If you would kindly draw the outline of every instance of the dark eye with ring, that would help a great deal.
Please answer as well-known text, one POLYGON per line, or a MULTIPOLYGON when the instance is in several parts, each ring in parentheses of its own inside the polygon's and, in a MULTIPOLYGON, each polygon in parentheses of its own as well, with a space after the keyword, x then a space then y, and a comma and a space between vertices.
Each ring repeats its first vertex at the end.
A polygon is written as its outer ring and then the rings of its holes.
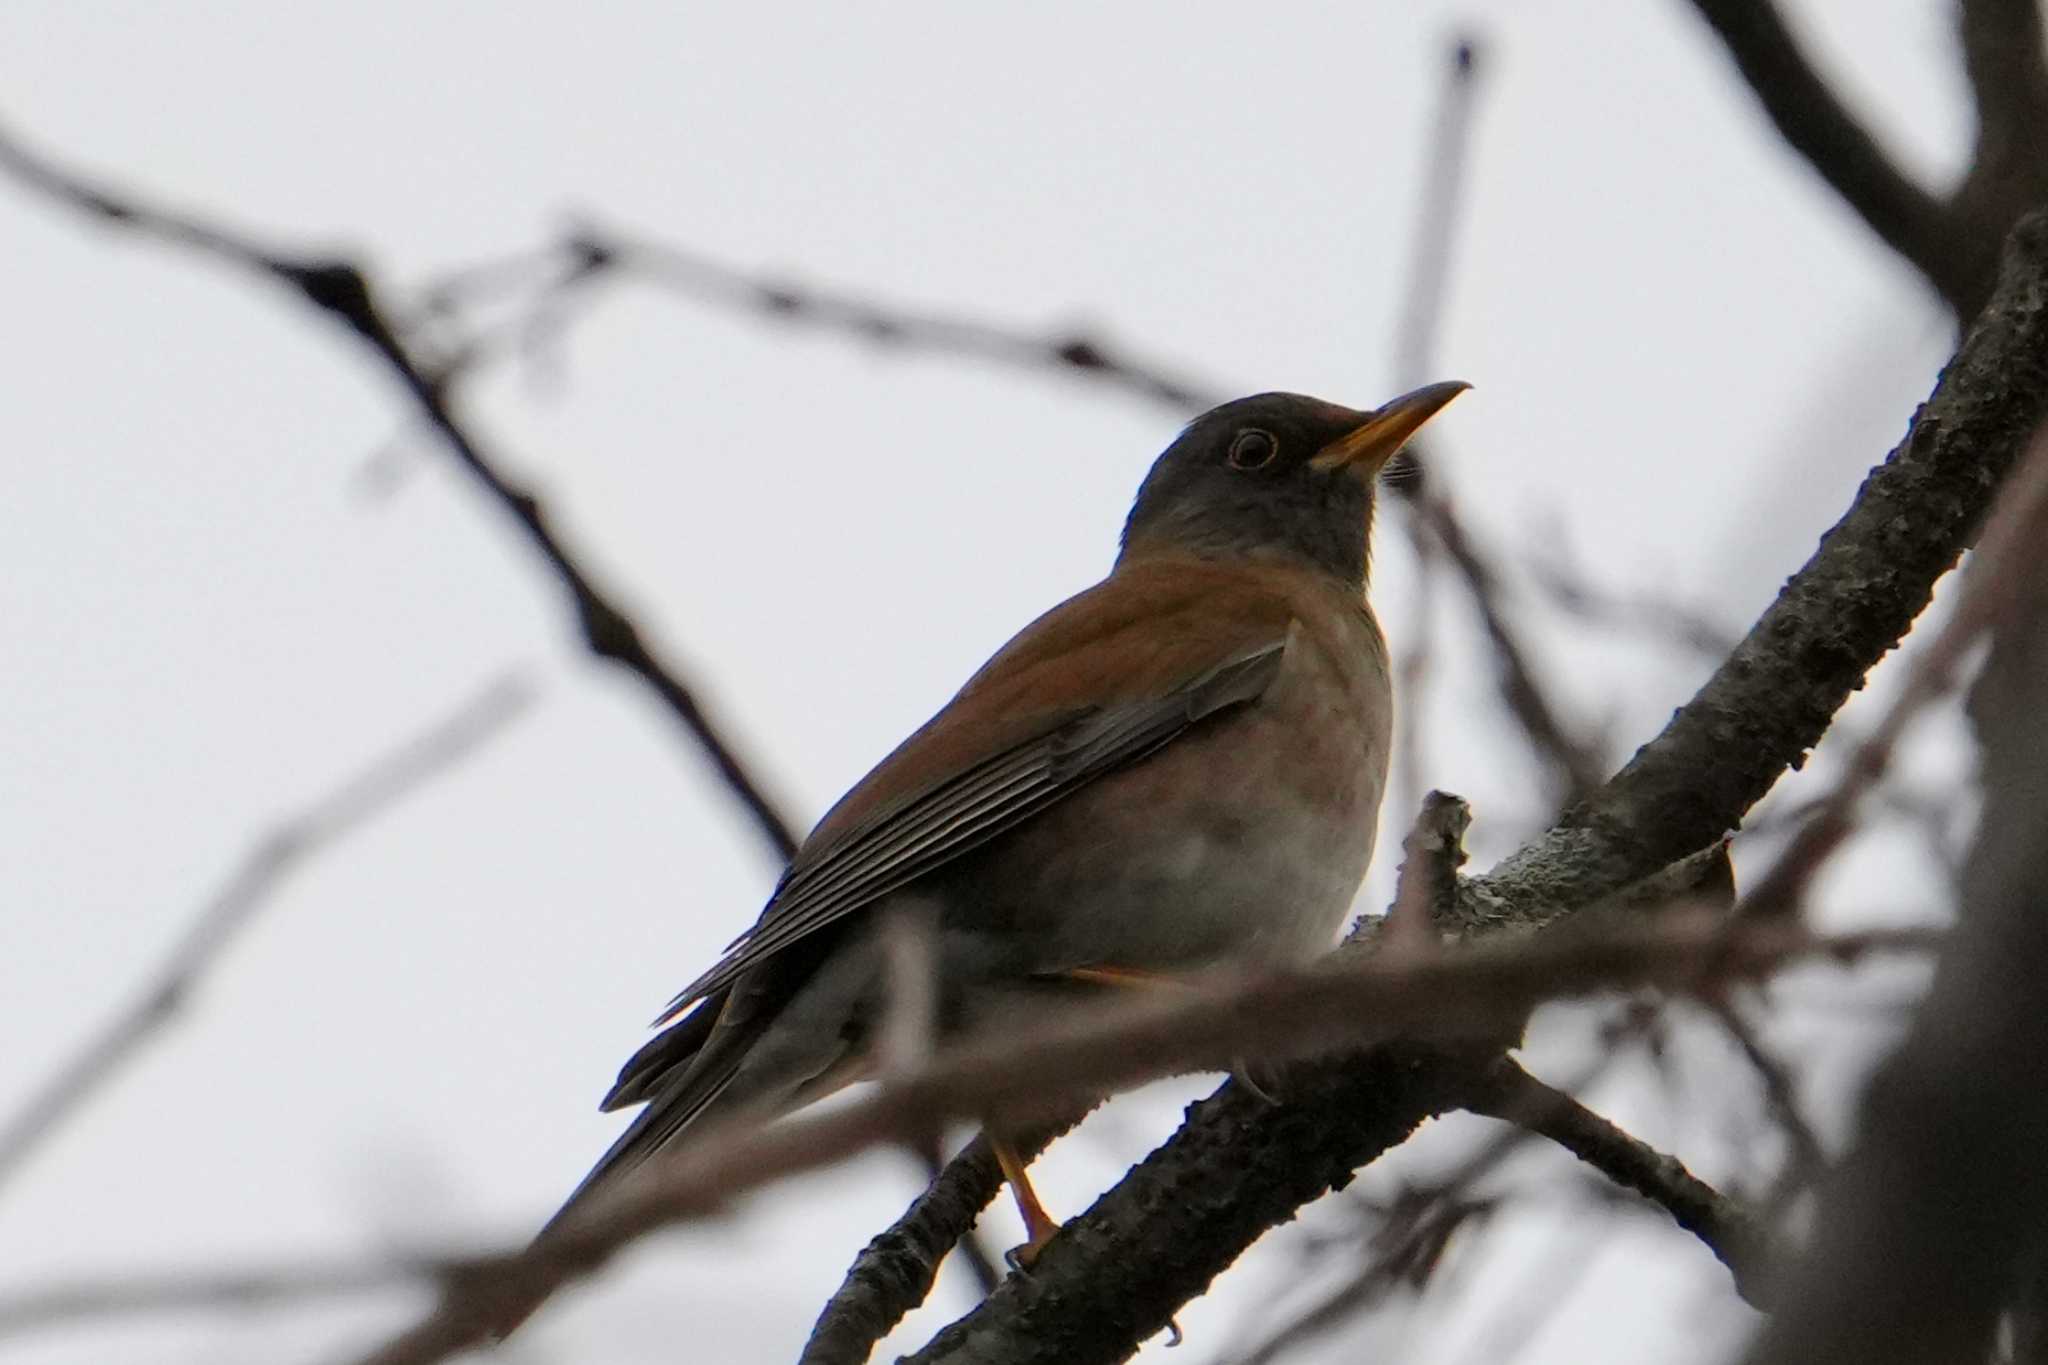
POLYGON ((1248 429, 1238 433, 1231 445, 1227 459, 1230 466, 1242 470, 1257 469, 1271 462, 1277 453, 1277 441, 1270 433, 1259 429, 1248 429))

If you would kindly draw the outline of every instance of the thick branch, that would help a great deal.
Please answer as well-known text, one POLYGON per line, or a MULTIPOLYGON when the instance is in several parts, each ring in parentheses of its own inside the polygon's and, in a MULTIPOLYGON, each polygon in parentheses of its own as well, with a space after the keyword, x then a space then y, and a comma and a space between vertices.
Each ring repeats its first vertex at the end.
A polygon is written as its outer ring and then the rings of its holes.
POLYGON ((1957 561, 2035 426, 2048 414, 2048 217, 2035 215, 2014 230, 2000 291, 1969 333, 1899 446, 1866 479, 1849 510, 1696 696, 1596 794, 1469 889, 1477 913, 1531 923, 1653 872, 1733 828, 1788 767, 1796 768, 1870 668, 1895 646, 1930 599, 1934 583, 1957 561))
MULTIPOLYGON (((1466 883, 1467 919, 1534 926, 1596 901, 1717 840, 1815 741, 1867 670, 1897 643, 1969 540, 2030 432, 2048 412, 2048 221, 2036 216, 2017 228, 1998 296, 1975 325, 1903 444, 1867 479, 1848 513, 1700 693, 1601 790, 1488 876, 1466 883)), ((918 1357, 924 1362, 1041 1360, 1036 1342, 1065 1342, 1075 1365, 1119 1359, 1162 1326, 1263 1232, 1388 1149, 1448 1102, 1441 1067, 1400 1049, 1383 1049, 1342 1066, 1284 1106, 1265 1112, 1229 1087, 1194 1110, 1180 1132, 1045 1249, 1028 1279, 1015 1277, 918 1357)))
POLYGON ((1889 247, 1918 269, 1964 318, 1972 315, 1990 287, 1990 278, 1976 279, 1945 204, 1909 178, 1844 106, 1801 49, 1772 0, 1693 0, 1694 6, 1713 29, 1781 135, 1889 247))

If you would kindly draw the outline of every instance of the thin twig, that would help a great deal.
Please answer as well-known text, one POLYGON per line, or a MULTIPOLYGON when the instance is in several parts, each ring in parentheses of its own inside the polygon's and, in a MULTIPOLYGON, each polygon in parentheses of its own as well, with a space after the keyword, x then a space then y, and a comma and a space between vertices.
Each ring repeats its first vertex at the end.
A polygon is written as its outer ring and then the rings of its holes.
POLYGON ((782 862, 791 859, 800 841, 795 827, 774 805, 729 740, 677 672, 658 659, 637 625, 598 585, 554 531, 549 512, 536 494, 516 481, 455 415, 444 375, 435 373, 414 356, 358 266, 342 259, 314 257, 262 245, 254 237, 148 204, 133 196, 111 190, 29 152, 19 140, 0 129, 0 169, 34 192, 110 225, 190 249, 288 286, 308 303, 349 327, 380 359, 462 467, 520 527, 572 599, 585 643, 594 654, 626 668, 649 686, 691 735, 782 862))
POLYGON ((1493 654, 1498 685, 1504 703, 1548 771, 1553 807, 1563 809, 1599 787, 1610 769, 1596 749, 1578 737, 1542 676, 1519 629, 1512 623, 1496 568, 1476 547, 1456 512, 1449 493, 1440 480, 1414 494, 1409 525, 1430 537, 1465 585, 1493 654))
POLYGON ((1469 33, 1455 39, 1441 92, 1437 121, 1424 162, 1424 184, 1403 305, 1397 330, 1397 379, 1399 388, 1410 389, 1432 380, 1437 359, 1437 344, 1462 212, 1474 117, 1477 109, 1483 52, 1481 42, 1469 33))
POLYGON ((275 1304, 297 1304, 410 1288, 485 1272, 488 1264, 475 1258, 449 1254, 437 1256, 385 1256, 369 1259, 295 1260, 269 1257, 260 1267, 177 1271, 121 1275, 19 1290, 0 1295, 0 1339, 79 1325, 104 1326, 120 1318, 199 1311, 231 1312, 275 1304))
POLYGON ((1771 1306, 1766 1275, 1773 1261, 1771 1233, 1758 1217, 1690 1173, 1681 1162, 1630 1135, 1568 1094, 1537 1079, 1512 1060, 1503 1059, 1490 1074, 1498 1089, 1473 1098, 1471 1109, 1521 1126, 1552 1141, 1615 1181, 1665 1209, 1680 1227, 1693 1234, 1727 1266, 1743 1299, 1760 1309, 1771 1306))
POLYGON ((258 838, 235 870, 197 911, 188 927, 134 998, 107 1020, 30 1097, 0 1130, 0 1185, 17 1172, 39 1146, 101 1090, 178 1016, 228 949, 303 861, 326 851, 438 775, 445 774, 500 732, 532 703, 533 687, 521 675, 508 673, 431 727, 386 753, 303 810, 280 821, 258 838))
POLYGON ((1181 378, 1162 363, 1138 355, 1099 335, 1079 330, 1034 332, 995 325, 969 317, 911 308, 848 290, 738 269, 700 252, 585 223, 573 230, 563 245, 594 269, 640 277, 695 303, 752 314, 780 324, 807 326, 854 336, 878 347, 976 359, 998 364, 1075 375, 1120 388, 1177 411, 1204 410, 1228 397, 1217 389, 1181 378))
POLYGON ((1703 995, 1703 1002, 1735 1043, 1763 1086, 1765 1105, 1791 1146, 1790 1158, 1781 1174, 1773 1182, 1773 1195, 1767 1202, 1776 1207, 1784 1197, 1813 1182, 1827 1166, 1827 1155, 1816 1133, 1800 1109, 1796 1088, 1791 1076, 1726 993, 1703 995))

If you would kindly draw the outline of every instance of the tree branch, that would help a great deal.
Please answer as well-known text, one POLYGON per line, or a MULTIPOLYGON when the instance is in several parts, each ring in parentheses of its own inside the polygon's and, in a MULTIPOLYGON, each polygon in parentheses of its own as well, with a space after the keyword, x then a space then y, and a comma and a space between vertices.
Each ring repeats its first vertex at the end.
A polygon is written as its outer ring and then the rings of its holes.
POLYGON ((1973 315, 1991 287, 1990 273, 1976 279, 1946 205, 1907 176, 1844 106, 1801 49, 1772 0, 1693 0, 1694 7, 1713 29, 1782 137, 1834 190, 1879 238, 1923 274, 1963 318, 1973 315))
POLYGON ((526 710, 533 692, 524 678, 508 673, 435 724, 384 755, 303 810, 281 820, 259 837, 241 862, 200 909, 152 977, 127 1005, 106 1020, 0 1129, 0 1185, 17 1172, 36 1150, 177 1017, 227 950, 299 864, 333 846, 437 776, 445 774, 526 710))
MULTIPOLYGON (((2031 431, 2048 413, 2048 219, 2032 216, 2015 230, 1998 296, 1974 326, 1905 440, 1864 484, 1850 510, 1696 697, 1604 787, 1487 876, 1464 883, 1460 917, 1471 923, 1529 927, 1561 918, 1720 838, 1786 769, 1797 765, 1868 669, 1896 645, 1968 541, 2031 431)), ((942 1361, 1115 1361, 1157 1330, 1266 1230, 1354 1173, 1455 1099, 1443 1065, 1408 1048, 1385 1048, 1335 1066, 1288 1104, 1268 1110, 1228 1087, 1194 1109, 1180 1131, 1047 1247, 1027 1280, 1015 1277, 916 1358, 924 1365, 942 1361), (1067 1355, 1046 1355, 1037 1343, 1053 1343, 1067 1355)))
MULTIPOLYGON (((956 1245, 963 1244, 979 1216, 1002 1190, 1003 1176, 985 1137, 978 1136, 946 1165, 929 1187, 890 1228, 875 1237, 854 1260, 842 1284, 823 1309, 804 1348, 798 1365, 861 1365, 869 1359, 876 1344, 929 1296, 941 1262, 956 1245)), ((1073 1125, 1063 1123, 1036 1139, 1016 1144, 1026 1160, 1034 1158, 1073 1125)))
POLYGON ((1485 1077, 1486 1085, 1467 1098, 1464 1108, 1517 1125, 1548 1139, 1624 1187, 1665 1209, 1678 1226, 1695 1235, 1730 1271, 1739 1294, 1755 1308, 1772 1307, 1767 1276, 1774 1260, 1771 1232, 1754 1214, 1691 1174, 1675 1157, 1659 1152, 1584 1106, 1574 1097, 1539 1080, 1514 1061, 1503 1057, 1485 1077))
POLYGON ((361 268, 344 260, 314 258, 260 244, 254 238, 154 206, 92 182, 28 151, 19 140, 0 128, 0 170, 35 193, 113 226, 184 247, 288 286, 306 302, 345 325, 365 342, 405 391, 423 419, 442 437, 448 450, 494 502, 516 522, 571 598, 586 646, 594 655, 626 668, 649 687, 686 730, 783 863, 791 858, 799 842, 795 827, 777 809, 689 686, 654 654, 637 624, 600 588, 555 532, 550 514, 536 494, 514 480, 456 416, 445 381, 415 357, 378 301, 361 268))

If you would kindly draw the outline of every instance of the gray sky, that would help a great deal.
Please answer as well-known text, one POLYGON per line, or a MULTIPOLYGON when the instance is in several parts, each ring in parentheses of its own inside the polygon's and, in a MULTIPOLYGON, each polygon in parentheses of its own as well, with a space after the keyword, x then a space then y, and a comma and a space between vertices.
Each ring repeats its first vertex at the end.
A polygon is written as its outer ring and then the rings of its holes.
MULTIPOLYGON (((1685 4, 1521 3, 1237 7, 641 6, 130 4, 12 3, 0 12, 0 118, 63 159, 278 241, 359 251, 396 287, 537 243, 580 214, 734 262, 1032 328, 1088 324, 1226 393, 1284 387, 1369 406, 1394 389, 1393 329, 1449 34, 1466 24, 1487 44, 1478 140, 1437 371, 1478 385, 1441 423, 1441 464, 1468 517, 1506 555, 1563 542, 1591 576, 1751 618, 1902 430, 1950 343, 1941 309, 1776 142, 1685 4)), ((363 497, 362 468, 404 428, 398 395, 353 342, 274 291, 185 257, 112 238, 12 191, 0 193, 10 364, 0 450, 13 516, 0 558, 3 735, 0 1109, 19 1097, 144 975, 258 832, 509 666, 540 680, 541 707, 488 752, 294 878, 176 1027, 0 1195, 0 1282, 515 1236, 545 1214, 618 1128, 593 1105, 651 1013, 753 916, 774 875, 755 837, 638 686, 578 655, 556 590, 505 522, 423 441, 391 497, 363 497)), ((566 533, 704 689, 789 806, 811 819, 1029 617, 1102 573, 1135 484, 1180 419, 1121 392, 1056 377, 889 353, 700 309, 621 281, 569 332, 557 385, 502 365, 464 393, 475 424, 551 497, 566 533)), ((753 1199, 727 1224, 670 1235, 533 1327, 534 1359, 788 1359, 852 1254, 913 1192, 906 1162, 880 1155, 753 1199)), ((1347 1340, 1404 1343, 1411 1359, 1478 1359, 1473 1309, 1550 1259, 1591 1262, 1522 1360, 1706 1359, 1748 1320, 1704 1250, 1647 1219, 1599 1226, 1574 1254, 1574 1219, 1534 1219, 1458 1262, 1440 1304, 1347 1340)), ((1968 125, 1942 3, 1810 0, 1790 7, 1852 97, 1910 164, 1937 178, 1959 161, 1968 125)), ((413 1300, 397 1295, 332 1310, 167 1320, 0 1344, 21 1361, 313 1359, 398 1322, 413 1300)), ((1462 602, 1446 595, 1441 626, 1460 642, 1424 701, 1431 783, 1475 800, 1481 849, 1502 850, 1540 814, 1495 710, 1462 602)), ((1701 666, 1563 625, 1530 603, 1546 660, 1626 752, 1690 693, 1701 666)), ((1045 1162, 1044 1194, 1074 1212, 1170 1130, 1193 1081, 1119 1103, 1045 1162)), ((1711 1073, 1694 1088, 1614 1077, 1594 1098, 1710 1175, 1735 1159, 1711 1073)), ((1227 1350, 1246 1315, 1301 1279, 1299 1230, 1281 1231, 1182 1316, 1195 1362, 1227 1350)), ((1877 845, 1829 881, 1841 913, 1924 906, 1935 893, 1911 850, 1877 845)), ((1388 526, 1376 594, 1396 642, 1408 626, 1410 563, 1388 526)), ((1837 1029, 1796 1034, 1818 1095, 1849 1086, 1837 1029)), ((965 1308, 963 1285, 946 1278, 901 1344, 965 1308)))

